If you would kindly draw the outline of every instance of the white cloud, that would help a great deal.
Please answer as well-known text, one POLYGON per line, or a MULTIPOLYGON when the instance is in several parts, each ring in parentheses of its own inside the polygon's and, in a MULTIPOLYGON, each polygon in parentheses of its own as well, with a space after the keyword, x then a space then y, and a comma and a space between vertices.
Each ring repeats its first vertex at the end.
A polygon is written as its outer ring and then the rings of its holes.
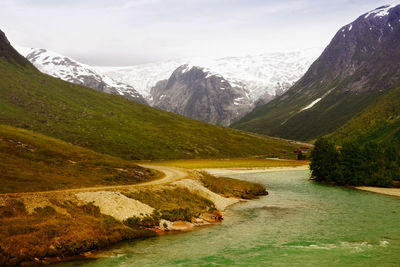
POLYGON ((57 1, 53 0, 1 0, 0 5, 0 26, 13 42, 24 46, 43 47, 74 57, 79 60, 90 64, 109 65, 124 65, 175 58, 197 56, 223 56, 249 54, 274 51, 293 50, 326 45, 340 27, 354 19, 360 14, 388 2, 377 0, 333 0, 328 2, 321 0, 291 0, 283 1, 261 0, 84 0, 57 1))

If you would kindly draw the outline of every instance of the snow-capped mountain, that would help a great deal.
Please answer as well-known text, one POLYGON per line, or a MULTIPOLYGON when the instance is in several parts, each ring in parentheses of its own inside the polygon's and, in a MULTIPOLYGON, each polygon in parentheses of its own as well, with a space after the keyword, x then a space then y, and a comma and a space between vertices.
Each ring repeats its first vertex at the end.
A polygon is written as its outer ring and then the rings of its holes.
POLYGON ((322 52, 322 48, 316 48, 297 52, 279 53, 269 53, 265 54, 240 57, 231 57, 216 59, 202 59, 196 58, 175 60, 148 64, 144 64, 127 67, 95 67, 101 72, 118 81, 126 83, 134 87, 147 99, 151 99, 150 89, 155 86, 158 81, 168 79, 175 70, 180 66, 186 64, 197 66, 208 69, 211 73, 216 73, 224 77, 232 86, 239 85, 243 87, 249 95, 253 102, 266 93, 271 95, 280 94, 294 84, 307 70, 311 64, 322 52))
POLYGON ((145 99, 135 90, 133 86, 121 82, 117 82, 90 66, 79 62, 70 58, 54 52, 44 49, 38 49, 14 46, 19 53, 25 57, 37 68, 42 72, 69 82, 74 83, 108 93, 123 96, 140 103, 146 103, 145 99))
POLYGON ((33 49, 22 47, 16 47, 18 51, 37 67, 40 71, 55 77, 112 94, 122 95, 141 103, 149 103, 153 106, 207 122, 226 126, 242 117, 256 105, 266 103, 284 92, 300 78, 312 62, 320 53, 322 49, 311 49, 299 52, 266 54, 254 56, 221 58, 222 59, 207 59, 193 58, 127 67, 93 67, 79 62, 70 58, 45 49, 33 49), (180 73, 182 66, 187 69, 187 73, 180 73), (191 107, 192 103, 195 107, 191 107))
POLYGON ((346 129, 354 132, 345 138, 350 138, 368 133, 364 129, 371 129, 370 137, 364 139, 364 135, 360 140, 375 140, 376 136, 397 136, 393 127, 400 125, 399 110, 383 111, 387 103, 382 104, 376 108, 382 96, 390 93, 400 86, 400 4, 395 6, 382 6, 363 14, 352 22, 340 28, 322 54, 298 82, 281 96, 266 104, 254 110, 232 126, 239 129, 295 140, 311 140, 334 132, 350 123, 351 127, 346 129), (372 106, 380 114, 387 113, 387 119, 370 117, 357 120, 357 124, 351 124, 352 120, 364 113, 373 114, 369 111, 372 106))
POLYGON ((206 69, 199 67, 186 65, 182 65, 174 71, 168 80, 159 81, 151 90, 152 100, 150 104, 156 107, 202 121, 219 125, 228 126, 233 122, 252 110, 252 104, 248 96, 241 86, 234 86, 220 75, 211 72, 206 69))

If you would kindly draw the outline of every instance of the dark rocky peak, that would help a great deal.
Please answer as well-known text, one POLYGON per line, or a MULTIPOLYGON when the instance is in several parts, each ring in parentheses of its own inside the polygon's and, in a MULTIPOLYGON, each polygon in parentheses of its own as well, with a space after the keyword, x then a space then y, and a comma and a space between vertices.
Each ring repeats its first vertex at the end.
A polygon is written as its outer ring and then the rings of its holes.
POLYGON ((22 66, 31 66, 31 64, 14 49, 11 45, 6 36, 4 32, 0 30, 0 58, 2 58, 6 59, 9 63, 16 64, 22 66))
POLYGON ((399 78, 400 72, 400 5, 395 6, 383 6, 362 15, 352 22, 346 25, 339 30, 322 54, 312 65, 309 70, 298 83, 298 88, 306 87, 313 83, 318 82, 322 84, 334 80, 340 80, 353 75, 353 81, 347 89, 353 91, 375 90, 388 88, 393 86, 399 78), (379 83, 372 77, 371 73, 375 73, 379 77, 384 77, 383 81, 379 83), (391 77, 385 75, 397 68, 391 77))
POLYGON ((177 68, 172 74, 169 79, 158 82, 151 90, 152 105, 162 109, 203 121, 226 126, 239 118, 251 110, 252 106, 251 102, 246 92, 243 88, 236 85, 232 85, 220 75, 216 74, 205 68, 185 64, 177 68))
POLYGON ((0 30, 0 41, 3 45, 3 43, 7 45, 11 45, 10 44, 4 32, 0 30))

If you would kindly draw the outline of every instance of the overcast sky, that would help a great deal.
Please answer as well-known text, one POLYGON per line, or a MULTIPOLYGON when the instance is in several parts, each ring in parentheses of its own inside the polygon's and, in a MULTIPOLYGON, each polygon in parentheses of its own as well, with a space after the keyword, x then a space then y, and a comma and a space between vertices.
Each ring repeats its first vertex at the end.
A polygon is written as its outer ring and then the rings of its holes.
POLYGON ((4 31, 12 43, 23 46, 45 48, 55 51, 91 65, 116 66, 129 65, 187 57, 215 57, 236 56, 268 52, 291 51, 315 47, 325 47, 339 28, 355 19, 361 14, 386 4, 397 4, 399 0, 291 0, 0 0, 0 29, 4 31))

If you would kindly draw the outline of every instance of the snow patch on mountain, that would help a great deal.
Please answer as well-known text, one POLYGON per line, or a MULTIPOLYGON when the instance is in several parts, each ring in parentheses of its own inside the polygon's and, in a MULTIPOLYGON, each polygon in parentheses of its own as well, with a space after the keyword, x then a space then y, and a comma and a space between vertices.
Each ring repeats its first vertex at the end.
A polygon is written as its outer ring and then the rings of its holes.
POLYGON ((300 111, 303 111, 311 108, 321 100, 323 98, 319 98, 315 100, 307 106, 300 111))
POLYGON ((365 14, 364 18, 366 19, 367 18, 371 15, 374 15, 374 17, 382 17, 387 16, 392 8, 396 6, 394 5, 386 5, 375 9, 365 14))

